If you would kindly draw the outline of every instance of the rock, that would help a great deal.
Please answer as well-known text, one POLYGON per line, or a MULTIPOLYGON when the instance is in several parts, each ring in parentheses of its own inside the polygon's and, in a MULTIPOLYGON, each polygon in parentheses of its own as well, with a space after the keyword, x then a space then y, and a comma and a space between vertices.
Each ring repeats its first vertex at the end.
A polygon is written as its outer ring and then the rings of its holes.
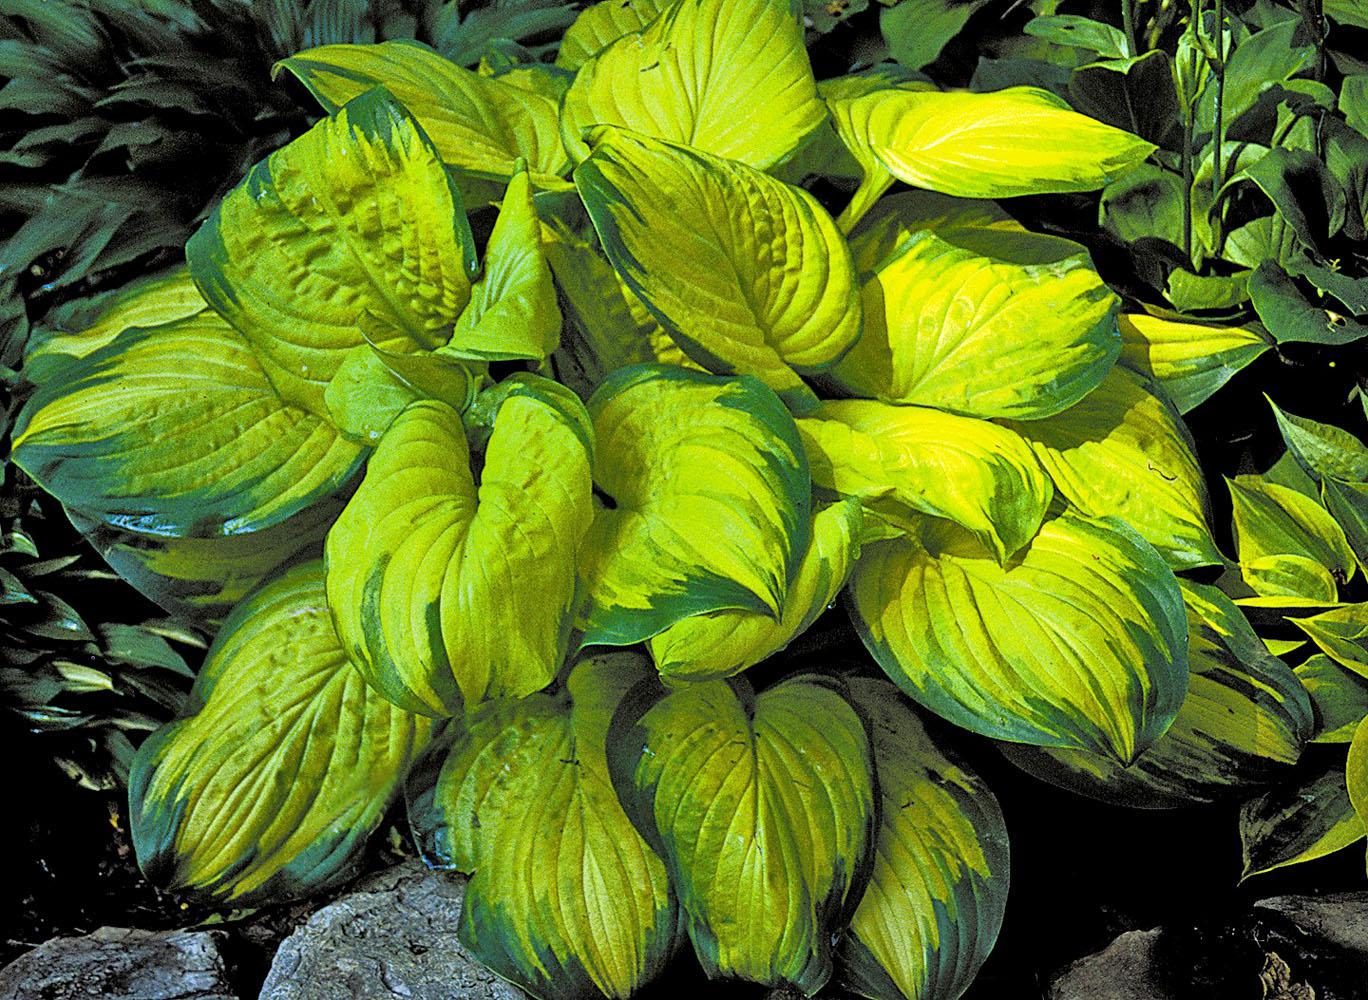
POLYGON ((1311 941, 1345 952, 1345 959, 1349 961, 1356 959, 1368 970, 1368 892, 1344 892, 1316 896, 1294 895, 1269 898, 1254 904, 1256 910, 1268 911, 1285 921, 1311 941))
POLYGON ((1048 1000, 1172 1000, 1174 994, 1167 988, 1158 957, 1162 929, 1156 928, 1148 931, 1130 931, 1122 934, 1103 950, 1079 960, 1064 970, 1051 984, 1048 1000))
POLYGON ((414 1000, 527 1000, 526 995, 482 967, 456 938, 466 881, 458 875, 431 872, 418 861, 409 861, 365 881, 314 914, 281 944, 261 989, 260 1000, 384 1000, 393 996, 414 1000))
POLYGON ((53 939, 23 955, 0 971, 0 1000, 158 1000, 240 1000, 227 981, 227 971, 219 947, 221 935, 215 932, 153 932, 134 929, 105 927, 85 936, 53 939))

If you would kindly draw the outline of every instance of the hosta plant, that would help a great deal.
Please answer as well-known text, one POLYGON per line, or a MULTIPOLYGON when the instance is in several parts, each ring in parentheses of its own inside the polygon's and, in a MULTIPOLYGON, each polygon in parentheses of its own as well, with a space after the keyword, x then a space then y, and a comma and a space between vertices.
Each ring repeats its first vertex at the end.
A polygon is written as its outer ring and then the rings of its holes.
POLYGON ((993 794, 922 726, 925 712, 997 741, 1023 768, 1090 793, 1155 805, 1245 794, 1286 772, 1313 731, 1312 706, 1292 670, 1266 650, 1228 595, 1205 583, 1227 564, 1211 536, 1205 484, 1170 392, 1192 373, 1143 362, 1197 336, 1181 324, 1128 320, 1078 243, 1027 231, 996 199, 1094 191, 1143 163, 1155 147, 1036 90, 940 91, 893 68, 817 81, 797 5, 766 0, 607 1, 580 13, 555 56, 480 75, 413 43, 322 46, 281 61, 327 113, 317 125, 252 168, 187 243, 185 266, 129 286, 92 327, 35 342, 25 368, 39 386, 15 423, 13 461, 60 500, 125 578, 168 609, 218 627, 186 713, 142 745, 129 784, 134 836, 143 869, 157 881, 232 905, 302 896, 342 880, 395 800, 404 799, 415 840, 430 865, 471 875, 460 934, 497 973, 542 997, 629 996, 688 949, 709 975, 815 991, 836 979, 869 998, 960 996, 1000 928, 1009 876, 1006 831, 993 794), (793 645, 840 601, 869 652, 793 645))

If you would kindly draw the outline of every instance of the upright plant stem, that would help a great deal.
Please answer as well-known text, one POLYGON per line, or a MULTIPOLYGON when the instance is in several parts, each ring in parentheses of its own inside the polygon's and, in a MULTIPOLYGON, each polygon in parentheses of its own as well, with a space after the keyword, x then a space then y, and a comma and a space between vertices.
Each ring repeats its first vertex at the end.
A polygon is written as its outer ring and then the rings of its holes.
POLYGON ((1227 54, 1225 44, 1224 15, 1224 0, 1215 0, 1215 23, 1214 58, 1210 60, 1211 68, 1216 78, 1216 89, 1214 115, 1214 127, 1212 139, 1213 167, 1211 182, 1212 202, 1214 216, 1212 220, 1213 244, 1219 253, 1224 240, 1223 221, 1223 207, 1217 207, 1219 192, 1224 182, 1223 165, 1224 119, 1223 115, 1226 63, 1227 54))
POLYGON ((1124 33, 1127 40, 1128 49, 1127 55, 1133 57, 1139 54, 1137 35, 1135 21, 1135 0, 1122 0, 1122 9, 1124 33))
MULTIPOLYGON (((1184 112, 1182 162, 1184 206, 1183 218, 1184 230, 1184 254, 1190 266, 1192 257, 1193 231, 1192 217, 1193 203, 1192 191, 1194 175, 1193 150, 1197 96, 1196 92, 1184 94, 1184 112)), ((1201 0, 1191 0, 1189 30, 1193 36, 1194 42, 1189 51, 1188 79, 1192 88, 1196 90, 1199 45, 1195 44, 1200 31, 1201 0)))
POLYGON ((1216 76, 1216 95, 1214 113, 1212 195, 1214 200, 1223 181, 1222 162, 1224 133, 1223 113, 1225 69, 1224 22, 1224 0, 1215 0, 1215 45, 1216 57, 1212 64, 1212 69, 1216 76))

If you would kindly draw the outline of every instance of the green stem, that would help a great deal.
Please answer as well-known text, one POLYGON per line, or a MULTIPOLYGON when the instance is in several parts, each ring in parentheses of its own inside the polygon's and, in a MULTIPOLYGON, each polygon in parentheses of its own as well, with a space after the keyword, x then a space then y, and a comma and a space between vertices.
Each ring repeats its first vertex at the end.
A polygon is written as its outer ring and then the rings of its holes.
POLYGON ((1214 113, 1212 194, 1214 199, 1223 181, 1222 166, 1224 131, 1223 113, 1225 73, 1224 28, 1224 0, 1215 0, 1215 41, 1216 57, 1211 67, 1216 77, 1216 93, 1214 113))
MULTIPOLYGON (((1191 261, 1193 241, 1192 205, 1193 169, 1193 146, 1194 116, 1190 107, 1184 125, 1182 159, 1184 190, 1184 251, 1187 261, 1191 261)), ((1195 68, 1195 56, 1192 61, 1195 68)))
MULTIPOLYGON (((1193 152, 1197 94, 1185 94, 1184 108, 1182 163, 1184 207, 1183 217, 1184 233, 1183 249, 1187 262, 1191 265, 1193 241, 1193 224, 1192 220, 1194 167, 1193 152)), ((1191 0, 1188 30, 1196 40, 1199 36, 1200 26, 1201 0, 1191 0)), ((1196 87, 1199 47, 1194 43, 1190 48, 1188 77, 1195 91, 1196 87)))
POLYGON ((1139 53, 1135 20, 1135 0, 1122 0, 1122 9, 1124 32, 1127 42, 1128 50, 1126 54, 1131 57, 1138 55, 1139 53))

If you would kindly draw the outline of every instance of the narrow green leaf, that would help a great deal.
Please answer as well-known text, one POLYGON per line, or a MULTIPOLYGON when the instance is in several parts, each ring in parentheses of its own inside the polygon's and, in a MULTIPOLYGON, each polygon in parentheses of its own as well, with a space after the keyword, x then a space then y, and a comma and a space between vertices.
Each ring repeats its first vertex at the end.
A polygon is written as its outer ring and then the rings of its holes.
POLYGON ((1284 441, 1289 451, 1303 468, 1318 480, 1330 478, 1356 483, 1368 482, 1368 447, 1351 433, 1337 427, 1287 413, 1268 399, 1284 441))

